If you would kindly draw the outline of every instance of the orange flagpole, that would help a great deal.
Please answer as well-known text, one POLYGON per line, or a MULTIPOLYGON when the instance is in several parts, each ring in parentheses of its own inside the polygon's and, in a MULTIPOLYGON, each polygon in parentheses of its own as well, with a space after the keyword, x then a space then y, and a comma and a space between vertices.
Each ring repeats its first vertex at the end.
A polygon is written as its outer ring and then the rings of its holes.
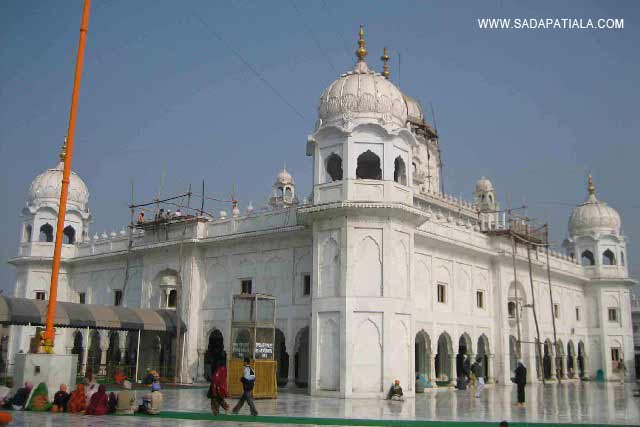
POLYGON ((77 57, 75 69, 75 73, 68 127, 66 154, 64 158, 64 165, 57 223, 57 227, 54 250, 48 309, 47 308, 46 327, 44 336, 45 342, 45 351, 49 353, 53 353, 54 340, 55 336, 53 325, 55 315, 60 264, 64 225, 66 213, 66 208, 74 142, 74 136, 76 120, 77 105, 80 87, 89 16, 90 8, 90 0, 84 0, 84 4, 80 32, 77 57))

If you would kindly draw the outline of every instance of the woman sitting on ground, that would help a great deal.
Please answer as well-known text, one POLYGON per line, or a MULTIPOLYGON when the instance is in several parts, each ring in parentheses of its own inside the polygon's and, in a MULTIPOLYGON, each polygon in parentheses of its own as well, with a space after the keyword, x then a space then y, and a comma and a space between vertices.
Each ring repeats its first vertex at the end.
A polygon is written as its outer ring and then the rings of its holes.
POLYGON ((81 413, 85 411, 86 407, 86 397, 84 388, 84 384, 78 384, 76 390, 71 393, 70 398, 67 405, 68 412, 75 413, 81 413))
POLYGON ((70 395, 67 391, 67 386, 61 383, 59 391, 55 393, 52 408, 51 407, 52 412, 66 412, 70 396, 70 395))
POLYGON ((51 404, 48 397, 48 389, 46 384, 42 382, 36 388, 33 392, 25 408, 26 409, 32 411, 49 411, 51 408, 51 404))
POLYGON ((15 395, 11 401, 12 406, 14 410, 23 410, 26 404, 31 392, 33 388, 33 384, 28 381, 24 383, 24 387, 18 389, 15 395))
POLYGON ((85 413, 88 415, 105 415, 109 413, 108 398, 105 385, 101 384, 96 392, 91 396, 91 400, 87 408, 85 413))
POLYGON ((108 396, 108 403, 109 413, 111 414, 116 412, 117 404, 117 397, 115 393, 114 392, 110 392, 108 396))
POLYGON ((90 383, 86 389, 86 406, 88 407, 90 404, 92 396, 97 392, 99 387, 97 383, 90 383))

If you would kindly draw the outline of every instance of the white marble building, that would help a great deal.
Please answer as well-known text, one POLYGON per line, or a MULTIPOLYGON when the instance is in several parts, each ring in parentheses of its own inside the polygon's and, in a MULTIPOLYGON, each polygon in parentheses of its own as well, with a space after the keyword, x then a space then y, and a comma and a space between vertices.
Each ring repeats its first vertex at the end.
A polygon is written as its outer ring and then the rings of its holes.
MULTIPOLYGON (((518 353, 516 311, 521 319, 521 356, 533 381, 537 381, 534 345, 536 331, 531 307, 534 297, 541 339, 545 344, 544 375, 595 377, 600 369, 608 380, 618 378, 617 360, 624 357, 630 376, 634 362, 629 288, 636 282, 628 277, 626 245, 618 212, 597 199, 591 183, 587 200, 572 211, 564 253, 552 251, 550 259, 554 311, 550 304, 545 252, 533 249, 531 287, 526 248, 517 246, 515 279, 511 239, 493 232, 507 227, 492 183, 484 177, 476 183, 474 203, 441 193, 439 177, 440 148, 437 136, 425 120, 419 103, 403 93, 385 76, 372 71, 365 61, 366 51, 362 39, 355 67, 330 84, 320 98, 319 117, 307 141, 306 154, 313 158, 313 196, 298 202, 293 178, 284 170, 277 176, 270 210, 237 209, 215 218, 201 217, 135 232, 133 248, 127 256, 128 236, 123 232, 90 236, 89 192, 77 174, 72 176, 59 294, 61 300, 97 304, 113 304, 120 298, 128 307, 175 308, 175 289, 180 289, 181 315, 187 326, 182 371, 183 382, 202 380, 205 370, 204 352, 221 341, 230 355, 231 296, 243 290, 277 296, 277 346, 280 383, 307 385, 311 394, 344 397, 381 396, 396 378, 411 396, 416 371, 434 380, 456 379, 460 353, 482 356, 489 381, 509 383, 518 353), (556 318, 557 346, 553 345, 552 310, 556 318), (123 292, 126 261, 130 276, 123 292)), ((15 297, 46 298, 49 286, 53 228, 58 208, 61 165, 38 176, 30 187, 25 208, 18 256, 9 261, 17 270, 15 297)), ((124 353, 131 337, 118 336, 115 341, 102 332, 92 338, 103 353, 114 345, 124 353)), ((29 327, 14 327, 11 352, 27 347, 29 327)), ((72 330, 59 330, 56 351, 72 351, 74 336, 72 330)), ((162 345, 153 337, 143 347, 148 358, 162 345)))

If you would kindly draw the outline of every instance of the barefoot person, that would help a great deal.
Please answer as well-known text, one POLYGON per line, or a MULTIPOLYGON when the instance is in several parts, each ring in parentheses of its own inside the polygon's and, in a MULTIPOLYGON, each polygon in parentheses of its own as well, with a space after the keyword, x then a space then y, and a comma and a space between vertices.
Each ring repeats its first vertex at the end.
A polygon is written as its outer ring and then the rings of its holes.
POLYGON ((517 387, 517 397, 518 403, 516 404, 520 407, 525 407, 525 393, 526 377, 527 371, 525 367, 522 362, 523 361, 518 361, 517 367, 515 371, 515 380, 517 387))
POLYGON ((243 394, 241 398, 237 404, 233 409, 233 413, 237 414, 244 404, 245 402, 248 403, 252 416, 257 416, 258 414, 257 410, 256 410, 253 398, 253 390, 255 382, 255 373, 253 369, 250 365, 250 360, 247 356, 244 359, 243 375, 241 380, 243 387, 243 394))

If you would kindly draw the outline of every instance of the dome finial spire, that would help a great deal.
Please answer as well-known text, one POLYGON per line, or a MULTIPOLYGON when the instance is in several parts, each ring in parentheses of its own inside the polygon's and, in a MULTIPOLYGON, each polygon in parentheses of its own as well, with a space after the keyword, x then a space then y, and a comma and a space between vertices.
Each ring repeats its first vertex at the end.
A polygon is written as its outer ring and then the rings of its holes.
POLYGON ((356 52, 357 57, 359 62, 364 60, 368 53, 365 47, 364 30, 364 26, 360 25, 359 35, 359 39, 358 43, 359 47, 356 52))
POLYGON ((383 70, 382 74, 385 78, 389 79, 390 74, 388 62, 390 58, 388 54, 387 49, 388 48, 384 47, 383 52, 383 54, 380 59, 382 60, 383 64, 383 70))
POLYGON ((67 136, 65 136, 63 144, 61 148, 61 149, 59 157, 61 162, 64 162, 66 157, 67 151, 67 136))
POLYGON ((593 183, 593 179, 591 174, 589 174, 588 177, 588 189, 589 195, 595 195, 595 187, 593 183))

